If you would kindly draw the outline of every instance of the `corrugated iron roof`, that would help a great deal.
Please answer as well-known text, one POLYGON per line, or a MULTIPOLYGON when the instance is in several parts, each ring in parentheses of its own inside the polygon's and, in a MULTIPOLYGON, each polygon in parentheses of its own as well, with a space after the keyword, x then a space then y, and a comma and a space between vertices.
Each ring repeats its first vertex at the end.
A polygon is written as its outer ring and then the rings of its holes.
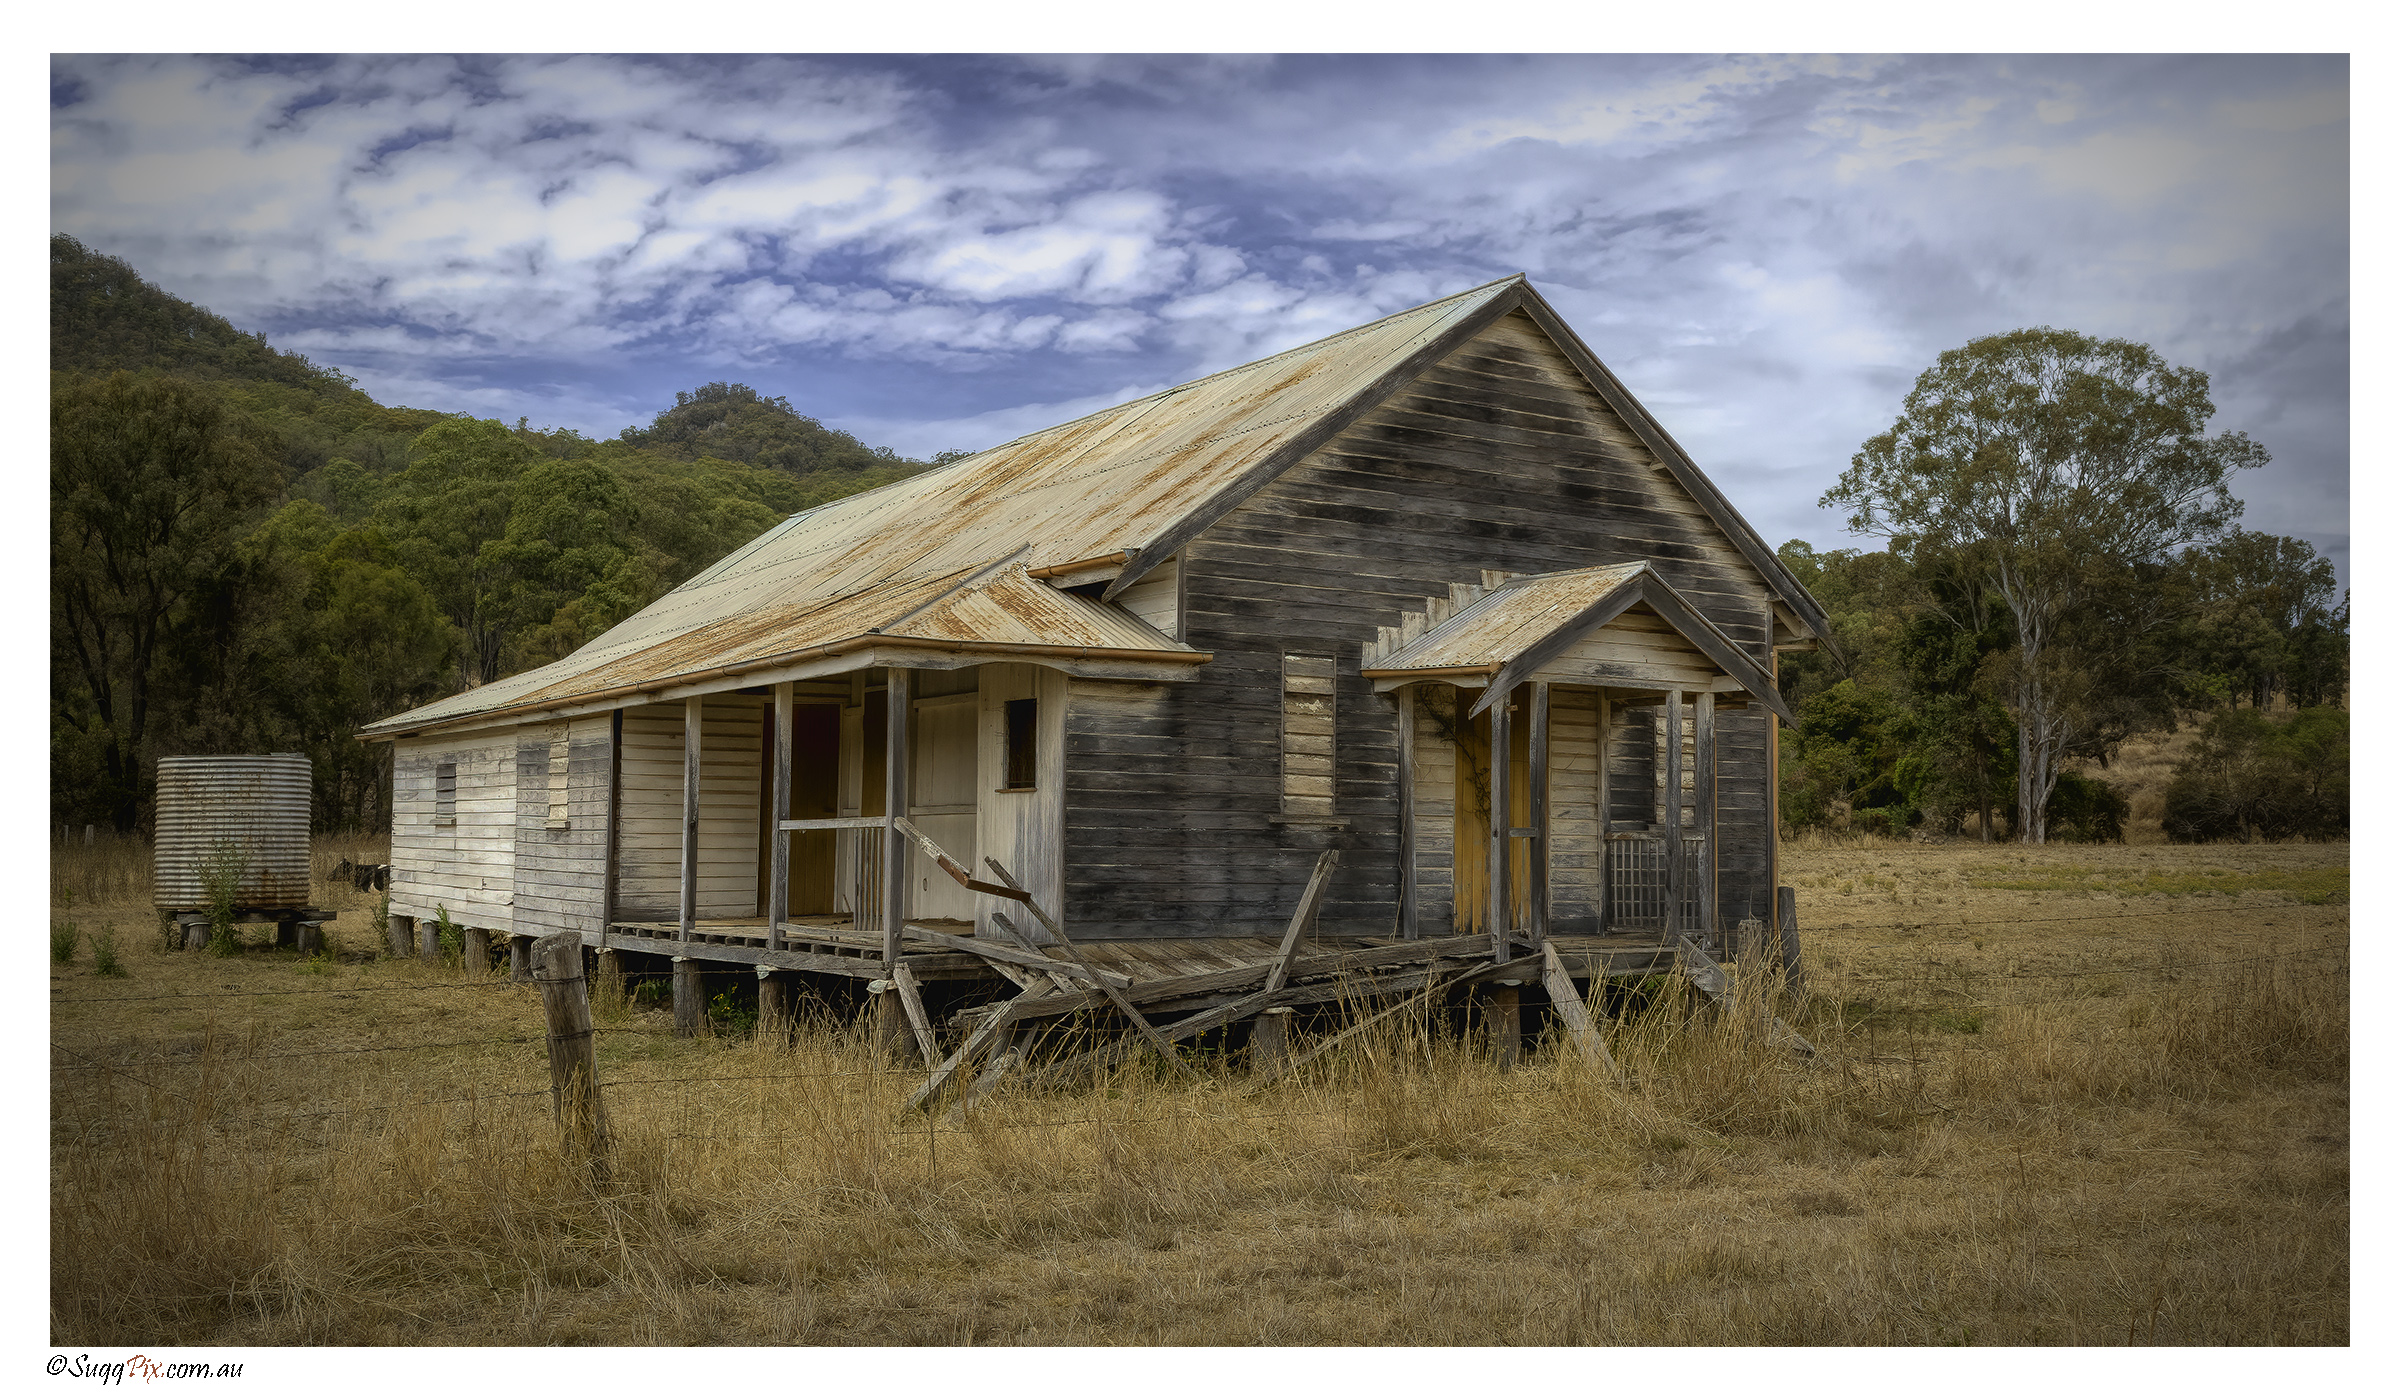
POLYGON ((1397 364, 1523 284, 1514 276, 1280 354, 1027 436, 890 485, 796 514, 561 661, 375 723, 369 735, 459 722, 532 703, 563 704, 619 686, 708 671, 862 636, 896 619, 948 629, 944 639, 966 644, 1024 639, 1046 628, 1045 643, 1099 646, 1067 638, 1113 636, 1168 660, 1194 655, 1122 611, 1023 578, 1023 570, 1138 549, 1233 485, 1244 472, 1370 388, 1397 364), (953 600, 967 577, 1013 557, 1017 566, 953 600))
POLYGON ((1377 674, 1482 667, 1498 668, 1552 634, 1610 591, 1649 568, 1645 561, 1515 578, 1504 583, 1368 668, 1377 674))

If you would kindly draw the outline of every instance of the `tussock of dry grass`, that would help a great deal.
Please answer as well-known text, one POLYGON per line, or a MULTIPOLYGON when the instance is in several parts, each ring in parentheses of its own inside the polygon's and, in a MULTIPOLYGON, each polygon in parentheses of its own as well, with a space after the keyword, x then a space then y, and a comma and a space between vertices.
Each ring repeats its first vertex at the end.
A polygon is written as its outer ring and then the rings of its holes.
MULTIPOLYGON (((61 1341, 215 1344, 1618 1344, 2337 1344, 2347 1340, 2348 1032, 2344 910, 2274 893, 2107 895, 2111 911, 2174 910, 2170 920, 2037 923, 2042 912, 2082 917, 2095 901, 2077 892, 1978 889, 1961 879, 1958 850, 1793 853, 1805 917, 1813 931, 1811 998, 1782 1008, 1821 1049, 1813 1062, 1762 1052, 1759 997, 1725 1015, 1664 995, 1609 1027, 1622 1083, 1544 1044, 1503 1074, 1470 1038, 1396 1017, 1389 1030, 1261 1090, 1231 1067, 1184 1087, 1137 1063, 1073 1094, 1001 1094, 956 1127, 897 1109, 917 1074, 878 1066, 846 1029, 815 1023, 786 1041, 668 1038, 660 1014, 602 1006, 601 1075, 616 1149, 603 1185, 565 1168, 549 1117, 534 991, 394 961, 309 963, 256 948, 232 960, 135 948, 125 982, 60 968, 53 976, 52 1332, 61 1341), (193 991, 212 997, 119 1003, 86 999, 193 991)), ((375 946, 370 904, 335 925, 353 957, 375 946)), ((2277 848, 2310 869, 2336 857, 2325 848, 2277 848)))

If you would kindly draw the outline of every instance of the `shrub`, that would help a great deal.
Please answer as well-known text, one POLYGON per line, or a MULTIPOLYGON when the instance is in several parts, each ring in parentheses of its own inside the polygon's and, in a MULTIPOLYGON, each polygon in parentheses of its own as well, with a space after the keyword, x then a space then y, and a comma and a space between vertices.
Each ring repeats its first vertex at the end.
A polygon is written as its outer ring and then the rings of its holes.
POLYGON ((71 921, 53 921, 50 937, 51 955, 55 963, 68 964, 72 962, 80 940, 80 933, 78 923, 71 921))
POLYGON ((109 925, 93 936, 94 972, 103 977, 121 978, 128 975, 119 959, 114 928, 109 925))
POLYGON ((2123 827, 2130 814, 2130 802, 2119 790, 2104 781, 2071 772, 2061 772, 2046 807, 2048 833, 2055 839, 2080 842, 2124 841, 2123 827))
POLYGON ((2163 826, 2172 840, 2195 842, 2235 839, 2342 839, 2349 831, 2347 712, 2330 709, 2306 709, 2279 723, 2256 709, 2230 709, 2211 717, 2187 759, 2178 766, 2165 795, 2163 826))

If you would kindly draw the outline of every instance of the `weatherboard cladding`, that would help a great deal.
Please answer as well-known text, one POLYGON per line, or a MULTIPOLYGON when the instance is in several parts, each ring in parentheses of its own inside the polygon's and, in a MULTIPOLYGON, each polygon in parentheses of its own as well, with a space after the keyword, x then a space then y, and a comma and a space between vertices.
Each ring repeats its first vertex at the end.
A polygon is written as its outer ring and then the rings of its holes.
MULTIPOLYGON (((1358 666, 1360 644, 1485 570, 1567 577, 1567 594, 1648 570, 1719 642, 1771 669, 1770 626, 1779 606, 1814 624, 1822 612, 1521 280, 1512 279, 1038 434, 784 522, 566 660, 385 721, 369 732, 482 729, 530 711, 642 700, 674 683, 745 686, 797 658, 903 641, 996 662, 1016 648, 1065 646, 1176 663, 1174 685, 1059 674, 1060 658, 1022 655, 1059 686, 1043 689, 1043 763, 1044 849, 1060 860, 1057 902, 1077 931, 1101 938, 1281 930, 1317 852, 1332 843, 1354 853, 1338 871, 1319 926, 1328 933, 1390 931, 1397 916, 1396 706, 1358 666), (1281 701, 1286 655, 1337 657, 1331 815, 1282 813, 1281 701), (1064 585, 1113 579, 1118 605, 1064 592, 1064 585)), ((1719 712, 1719 907, 1729 919, 1769 909, 1770 715, 1755 706, 1719 712)), ((1620 691, 1602 729, 1594 691, 1554 694, 1554 784, 1598 783, 1600 753, 1610 755, 1612 808, 1633 795, 1621 766, 1650 744, 1651 712, 1620 691)), ((1562 868, 1598 869, 1597 830, 1580 829, 1597 792, 1556 794, 1562 868)), ((627 768, 623 818, 681 783, 661 712, 655 773, 627 768)), ((1566 599, 1507 624, 1495 603, 1493 635, 1538 629, 1566 599)), ((1420 816, 1442 810, 1426 789, 1446 760, 1420 753, 1420 816)), ((422 740, 402 741, 401 797, 413 797, 422 740)), ((1419 930, 1437 931, 1454 911, 1424 897, 1419 930)), ((1621 617, 1637 630, 1659 622, 1639 608, 1621 617)))
MULTIPOLYGON (((1397 710, 1358 668, 1359 645, 1486 569, 1537 575, 1646 566, 1749 658, 1769 667, 1770 582, 1536 323, 1513 313, 1492 323, 1192 539, 1179 555, 1185 591, 1184 640, 1215 658, 1174 686, 1075 683, 1067 723, 1066 899, 1073 926, 1095 937, 1278 931, 1300 894, 1318 852, 1332 844, 1346 850, 1319 921, 1325 933, 1388 933, 1398 915, 1397 710), (1283 656, 1292 652, 1343 657, 1337 673, 1333 817, 1326 823, 1280 820, 1279 728, 1283 656)), ((1729 920, 1770 910, 1768 711, 1756 706, 1718 712, 1718 907, 1729 920)), ((1627 753, 1648 710, 1613 704, 1609 749, 1627 753)), ((1420 892, 1420 932, 1443 933, 1451 916, 1444 887, 1438 909, 1420 892)), ((1420 816, 1452 817, 1427 791, 1442 775, 1419 761, 1420 816)), ((1580 765, 1553 773, 1554 792, 1585 779, 1580 765)), ((1585 708, 1554 701, 1554 725, 1585 708)))

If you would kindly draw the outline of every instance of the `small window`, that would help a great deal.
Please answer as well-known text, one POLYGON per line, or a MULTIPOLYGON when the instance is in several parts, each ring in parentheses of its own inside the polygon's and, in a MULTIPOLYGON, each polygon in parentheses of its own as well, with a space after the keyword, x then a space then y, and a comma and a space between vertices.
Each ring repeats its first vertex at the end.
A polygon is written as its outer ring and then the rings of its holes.
POLYGON ((454 826, 456 821, 456 762, 442 762, 436 764, 435 781, 435 826, 454 826))
POLYGON ((1283 658, 1282 725, 1283 813, 1295 817, 1330 817, 1334 815, 1334 757, 1335 701, 1334 663, 1331 658, 1288 655, 1283 658))
POLYGON ((566 829, 570 826, 568 789, 569 767, 569 740, 564 726, 559 726, 549 744, 548 796, 547 829, 566 829))
POLYGON ((1035 697, 1005 701, 1005 741, 1004 790, 1030 790, 1036 786, 1036 741, 1038 701, 1035 697))

